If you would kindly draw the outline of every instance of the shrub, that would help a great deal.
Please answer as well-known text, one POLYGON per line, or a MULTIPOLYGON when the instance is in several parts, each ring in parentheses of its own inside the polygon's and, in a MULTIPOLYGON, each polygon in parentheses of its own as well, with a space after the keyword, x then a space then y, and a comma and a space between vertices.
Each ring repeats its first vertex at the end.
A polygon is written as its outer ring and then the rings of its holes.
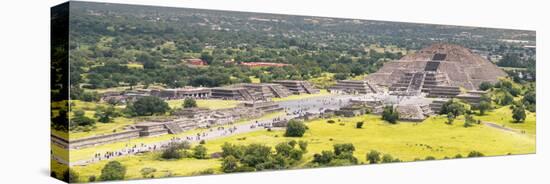
POLYGON ((427 160, 435 160, 436 158, 432 156, 428 156, 424 159, 427 160))
POLYGON ((364 123, 365 122, 360 121, 362 122, 356 122, 356 128, 361 129, 359 128, 363 128, 362 127, 364 123))
POLYGON ((452 125, 455 119, 455 117, 453 113, 448 113, 447 116, 447 122, 446 123, 450 125, 452 125))
POLYGON ((284 136, 289 137, 302 137, 305 132, 307 127, 306 126, 303 122, 295 120, 290 120, 287 126, 284 136))
POLYGON ((108 123, 112 121, 112 119, 118 116, 118 114, 115 110, 114 106, 110 105, 110 106, 106 108, 102 106, 99 106, 96 110, 94 116, 95 117, 97 118, 99 122, 106 123, 108 123))
POLYGON ((155 176, 152 174, 157 171, 155 168, 145 167, 146 168, 142 168, 140 171, 141 175, 142 173, 143 178, 154 178, 151 176, 155 176))
POLYGON ((505 92, 504 95, 499 96, 496 101, 497 101, 499 105, 511 105, 509 104, 513 103, 514 98, 509 92, 505 92))
POLYGON ((289 155, 288 157, 293 160, 296 161, 297 161, 301 160, 303 155, 304 151, 296 149, 292 149, 291 151, 290 149, 289 155))
POLYGON ((488 82, 483 82, 479 85, 479 89, 485 91, 493 88, 494 87, 492 83, 488 82))
POLYGON ((381 162, 384 163, 389 163, 394 162, 394 159, 392 155, 388 154, 384 154, 381 159, 381 162))
POLYGON ((371 150, 368 154, 367 152, 366 158, 369 162, 371 164, 375 164, 379 162, 380 162, 381 158, 380 157, 380 152, 379 152, 375 150, 371 150))
POLYGON ((226 158, 224 157, 232 156, 237 159, 241 159, 244 155, 244 147, 242 146, 235 145, 225 142, 222 146, 222 157, 226 158))
POLYGON ((491 108, 491 103, 488 101, 480 101, 479 105, 478 106, 479 112, 480 110, 480 115, 484 115, 486 111, 491 109, 492 107, 491 108))
POLYGON ((89 175, 88 182, 95 182, 96 180, 96 176, 95 175, 91 175, 90 177, 89 175))
POLYGON ((331 119, 326 121, 328 122, 327 123, 333 124, 334 122, 335 124, 335 121, 331 119))
POLYGON ((321 154, 316 153, 314 156, 313 162, 318 164, 323 165, 330 163, 334 157, 335 156, 333 152, 331 151, 322 151, 321 154))
POLYGON ((453 117, 457 117, 465 113, 466 112, 466 108, 465 104, 462 103, 457 100, 453 99, 451 99, 442 105, 442 106, 440 114, 447 114, 451 113, 455 116, 453 117))
POLYGON ((71 127, 82 126, 90 126, 95 124, 95 120, 85 116, 85 112, 81 110, 77 110, 73 112, 74 116, 74 117, 70 119, 70 125, 71 127))
POLYGON ((482 157, 485 155, 483 153, 476 151, 471 151, 468 155, 468 157, 482 157))
POLYGON ((173 143, 176 145, 177 149, 185 149, 183 150, 191 149, 191 143, 188 141, 184 141, 179 143, 173 143))
POLYGON ((195 99, 193 98, 185 98, 183 105, 183 108, 192 108, 197 107, 197 103, 195 99))
POLYGON ((304 152, 307 152, 308 143, 305 141, 298 141, 299 148, 304 152))
POLYGON ((223 159, 222 166, 222 171, 227 173, 236 172, 239 166, 238 164, 239 160, 231 155, 229 155, 223 159))
POLYGON ((206 159, 207 157, 207 148, 200 144, 196 146, 193 149, 193 157, 197 159, 206 159))
POLYGON ((512 113, 512 117, 515 121, 516 123, 523 122, 524 122, 525 118, 526 118, 526 114, 525 109, 521 106, 516 106, 515 108, 514 106, 512 113))
POLYGON ((287 143, 290 145, 293 149, 297 143, 295 140, 292 140, 287 143))
POLYGON ((383 111, 382 118, 383 120, 387 121, 392 124, 396 124, 399 117, 399 116, 398 112, 392 107, 394 106, 389 105, 387 106, 385 106, 383 111))
POLYGON ((465 115, 464 127, 469 127, 473 126, 476 122, 476 121, 473 117, 472 115, 468 114, 465 115))
POLYGON ((333 145, 334 153, 337 155, 339 155, 343 153, 352 153, 356 150, 355 149, 354 145, 350 143, 345 143, 347 144, 335 144, 333 145))
POLYGON ((126 108, 128 112, 132 115, 143 116, 150 116, 156 114, 164 114, 170 110, 169 106, 166 102, 159 98, 154 96, 147 96, 139 98, 133 103, 129 104, 128 104, 126 108))
POLYGON ((124 179, 126 172, 126 167, 123 166, 120 162, 116 161, 110 161, 105 165, 101 171, 100 179, 103 181, 122 180, 124 179))
POLYGON ((455 158, 462 158, 464 157, 460 154, 458 154, 453 157, 455 158))
POLYGON ((293 148, 292 146, 285 142, 284 142, 277 144, 275 147, 276 152, 278 155, 282 155, 286 157, 288 157, 290 153, 290 152, 293 148))
POLYGON ((178 159, 182 158, 182 156, 178 149, 179 148, 175 145, 170 145, 169 147, 162 151, 161 156, 161 158, 166 159, 178 159))

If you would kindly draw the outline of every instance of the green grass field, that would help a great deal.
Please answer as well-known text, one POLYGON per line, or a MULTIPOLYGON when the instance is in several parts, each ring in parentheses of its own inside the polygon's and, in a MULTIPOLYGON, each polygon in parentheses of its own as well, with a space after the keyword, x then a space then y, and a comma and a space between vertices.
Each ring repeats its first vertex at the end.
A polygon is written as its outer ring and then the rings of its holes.
MULTIPOLYGON (((326 123, 327 119, 314 120, 307 123, 309 130, 300 138, 287 138, 283 136, 284 130, 269 131, 263 130, 207 141, 205 145, 210 153, 221 151, 221 145, 226 142, 243 145, 258 143, 274 147, 278 143, 291 140, 303 140, 309 143, 308 150, 298 167, 302 167, 306 163, 312 160, 313 154, 326 150, 332 150, 332 145, 338 143, 353 143, 356 149, 354 155, 362 162, 366 162, 365 154, 371 150, 377 150, 383 153, 387 153, 404 161, 412 161, 416 159, 423 159, 428 156, 434 156, 437 160, 446 157, 454 157, 457 153, 465 156, 471 151, 479 151, 488 156, 515 154, 526 154, 535 152, 535 137, 530 135, 506 131, 482 125, 477 125, 467 128, 463 127, 463 117, 458 117, 453 125, 445 124, 446 118, 442 116, 429 118, 421 123, 399 122, 396 126, 380 120, 380 116, 371 115, 349 118, 332 118, 337 122, 332 124, 326 123), (359 121, 366 122, 361 129, 355 128, 355 123, 359 121)), ((129 180, 141 177, 137 172, 144 166, 156 168, 158 170, 165 170, 178 175, 188 175, 209 168, 219 171, 220 163, 218 159, 199 160, 193 159, 185 159, 177 161, 159 161, 154 154, 126 157, 116 159, 129 168, 129 180)), ((75 169, 84 175, 97 175, 105 163, 101 162, 82 167, 75 167, 75 169)), ((498 117, 501 110, 499 109, 490 114, 483 118, 493 118, 498 117)), ((519 128, 528 129, 532 126, 528 123, 519 128)), ((528 121, 534 123, 534 116, 529 116, 528 121)))
MULTIPOLYGON (((136 123, 132 120, 127 118, 121 117, 116 117, 118 118, 114 118, 112 122, 108 123, 104 123, 98 122, 95 124, 95 128, 91 131, 85 132, 71 132, 69 136, 70 136, 70 139, 78 139, 86 137, 108 134, 115 132, 123 131, 126 126, 136 123)), ((86 111, 88 117, 88 113, 95 113, 93 112, 86 111)))
POLYGON ((504 127, 516 129, 521 131, 525 131, 529 135, 534 137, 536 134, 536 113, 531 113, 533 112, 526 111, 527 116, 526 120, 522 123, 517 123, 513 120, 512 115, 512 111, 509 106, 503 106, 505 107, 500 107, 491 111, 486 113, 486 115, 482 116, 478 116, 475 118, 485 121, 502 125, 504 127))
POLYGON ((365 161, 365 154, 369 151, 374 149, 384 153, 388 153, 405 161, 411 161, 417 158, 423 159, 427 156, 433 156, 441 160, 444 156, 452 157, 458 154, 466 155, 473 150, 479 151, 489 156, 497 155, 535 153, 535 138, 527 135, 509 132, 481 125, 467 128, 463 127, 463 118, 459 116, 454 125, 445 125, 446 117, 436 117, 430 118, 421 123, 412 123, 404 122, 394 125, 383 122, 378 116, 367 115, 362 117, 346 118, 335 118, 336 123, 330 124, 322 119, 313 121, 308 123, 309 130, 301 139, 283 137, 284 131, 261 131, 244 134, 217 140, 210 141, 206 144, 210 151, 220 151, 220 146, 225 142, 240 144, 260 143, 272 146, 280 142, 292 139, 309 141, 309 145, 306 159, 310 159, 313 154, 325 150, 331 150, 334 143, 353 143, 356 148, 355 156, 361 161, 365 161), (355 128, 355 122, 364 121, 365 125, 360 129, 355 128))
MULTIPOLYGON (((206 159, 202 160, 187 158, 176 160, 164 160, 158 159, 158 153, 146 153, 146 154, 124 157, 116 159, 118 161, 122 163, 126 166, 126 172, 125 179, 138 179, 143 177, 140 170, 147 167, 157 169, 153 174, 156 178, 171 176, 184 176, 195 175, 199 172, 211 168, 218 168, 221 162, 217 159, 206 159)), ((101 170, 108 161, 102 161, 86 166, 76 166, 72 167, 75 171, 79 173, 81 181, 87 181, 91 175, 98 177, 101 175, 101 170)))

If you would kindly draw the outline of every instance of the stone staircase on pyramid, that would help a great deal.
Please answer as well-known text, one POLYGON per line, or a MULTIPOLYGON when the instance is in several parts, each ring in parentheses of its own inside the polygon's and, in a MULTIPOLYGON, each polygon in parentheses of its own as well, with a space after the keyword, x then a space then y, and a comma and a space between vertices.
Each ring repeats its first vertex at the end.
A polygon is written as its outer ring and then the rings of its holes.
POLYGON ((167 132, 171 134, 176 134, 180 133, 184 131, 177 123, 173 122, 168 122, 164 124, 165 128, 169 131, 167 132))
POLYGON ((313 87, 313 85, 312 87, 310 83, 306 82, 301 82, 301 85, 306 92, 306 93, 311 94, 315 94, 320 92, 320 90, 313 87))

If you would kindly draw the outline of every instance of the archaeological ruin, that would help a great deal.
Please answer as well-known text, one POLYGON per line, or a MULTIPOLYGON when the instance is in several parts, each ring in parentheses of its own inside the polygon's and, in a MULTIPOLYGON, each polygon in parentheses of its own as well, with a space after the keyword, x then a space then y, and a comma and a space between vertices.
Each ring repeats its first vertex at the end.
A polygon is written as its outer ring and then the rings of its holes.
POLYGON ((291 92, 294 94, 315 94, 320 92, 320 90, 312 86, 308 81, 294 80, 275 80, 274 83, 279 84, 285 87, 291 92))
POLYGON ((467 90, 476 90, 481 82, 497 82, 499 78, 506 76, 506 73, 491 62, 468 49, 457 45, 447 44, 434 44, 415 53, 404 56, 399 60, 387 62, 379 71, 366 77, 366 80, 371 81, 381 86, 389 87, 390 91, 394 91, 403 94, 416 95, 421 92, 425 92, 435 97, 450 97, 458 95, 460 88, 467 90))

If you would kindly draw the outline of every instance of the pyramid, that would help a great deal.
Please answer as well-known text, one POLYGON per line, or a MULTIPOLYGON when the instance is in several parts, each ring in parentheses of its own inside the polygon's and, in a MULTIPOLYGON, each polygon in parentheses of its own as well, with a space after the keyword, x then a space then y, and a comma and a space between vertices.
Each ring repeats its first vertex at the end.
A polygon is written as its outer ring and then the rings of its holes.
POLYGON ((438 43, 403 57, 399 60, 392 61, 385 63, 380 70, 366 77, 366 79, 378 85, 388 87, 392 90, 410 90, 411 86, 405 86, 407 82, 402 80, 411 78, 411 76, 421 79, 421 75, 434 75, 441 76, 437 83, 432 85, 464 88, 468 90, 475 90, 479 88, 479 84, 485 81, 495 83, 498 79, 507 75, 504 71, 499 68, 494 64, 486 59, 472 52, 471 50, 458 45, 438 43))

